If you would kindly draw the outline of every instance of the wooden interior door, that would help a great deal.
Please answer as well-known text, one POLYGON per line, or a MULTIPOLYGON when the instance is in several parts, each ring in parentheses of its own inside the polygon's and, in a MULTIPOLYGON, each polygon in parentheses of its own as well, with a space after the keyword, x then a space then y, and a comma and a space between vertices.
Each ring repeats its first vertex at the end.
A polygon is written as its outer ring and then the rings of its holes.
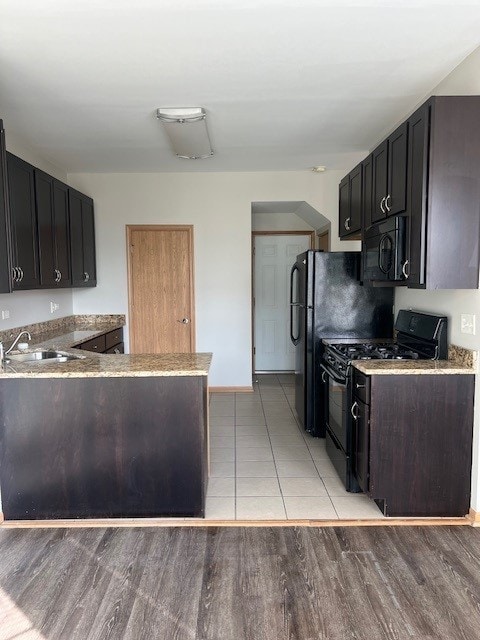
POLYGON ((186 353, 195 351, 193 271, 193 227, 189 225, 176 226, 170 225, 127 225, 127 244, 129 287, 129 332, 131 353, 186 353))

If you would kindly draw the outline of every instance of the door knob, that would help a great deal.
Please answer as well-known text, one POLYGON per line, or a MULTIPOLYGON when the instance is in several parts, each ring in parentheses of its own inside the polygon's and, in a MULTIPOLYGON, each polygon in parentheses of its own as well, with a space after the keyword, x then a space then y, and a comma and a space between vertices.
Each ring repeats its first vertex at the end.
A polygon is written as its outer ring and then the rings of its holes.
POLYGON ((177 320, 177 322, 185 324, 187 324, 191 321, 190 320, 189 318, 184 318, 181 320, 177 320))

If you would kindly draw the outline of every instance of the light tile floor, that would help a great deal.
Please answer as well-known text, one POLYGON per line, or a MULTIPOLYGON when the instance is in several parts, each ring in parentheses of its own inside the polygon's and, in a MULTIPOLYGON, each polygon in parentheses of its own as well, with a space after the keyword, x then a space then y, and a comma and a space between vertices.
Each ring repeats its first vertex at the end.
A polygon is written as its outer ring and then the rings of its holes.
POLYGON ((211 475, 207 495, 206 518, 213 520, 356 519, 383 518, 382 514, 375 503, 362 494, 347 493, 325 451, 325 440, 313 438, 299 428, 294 411, 294 379, 292 374, 257 375, 253 394, 218 393, 210 394, 211 475))

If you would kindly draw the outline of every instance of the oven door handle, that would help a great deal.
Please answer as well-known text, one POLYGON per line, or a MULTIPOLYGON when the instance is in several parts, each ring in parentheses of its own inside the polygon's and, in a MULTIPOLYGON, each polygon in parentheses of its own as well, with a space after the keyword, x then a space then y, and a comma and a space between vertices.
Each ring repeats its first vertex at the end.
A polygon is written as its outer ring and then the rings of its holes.
POLYGON ((331 369, 326 365, 322 362, 320 365, 320 367, 324 373, 325 372, 327 376, 331 377, 334 382, 341 385, 346 386, 347 382, 346 378, 341 378, 332 371, 334 370, 331 369))

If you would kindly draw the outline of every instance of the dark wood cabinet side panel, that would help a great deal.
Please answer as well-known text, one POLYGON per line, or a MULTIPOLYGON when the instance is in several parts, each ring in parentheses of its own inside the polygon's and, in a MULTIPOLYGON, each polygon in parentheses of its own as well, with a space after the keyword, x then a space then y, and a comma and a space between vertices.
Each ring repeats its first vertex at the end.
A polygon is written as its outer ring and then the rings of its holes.
POLYGON ((2 120, 0 120, 0 293, 8 293, 12 291, 11 268, 10 226, 9 211, 8 185, 7 178, 7 166, 5 142, 5 133, 2 120))
POLYGON ((82 219, 82 203, 80 194, 72 190, 69 190, 69 214, 70 236, 71 274, 73 286, 82 286, 84 282, 83 240, 82 219))
POLYGON ((342 237, 349 233, 346 227, 346 222, 350 215, 350 199, 349 176, 345 176, 341 181, 339 187, 339 236, 342 237))
POLYGON ((45 379, 4 379, 0 381, 0 478, 5 519, 23 519, 174 515, 203 515, 205 488, 204 459, 206 451, 203 398, 205 382, 201 376, 186 377, 45 379))
POLYGON ((372 498, 386 499, 388 516, 464 516, 468 511, 470 503, 474 375, 374 375, 371 381, 370 450, 370 494, 372 498))
POLYGON ((56 286, 63 287, 71 287, 70 245, 69 215, 68 206, 68 186, 57 180, 53 180, 53 199, 54 223, 56 267, 60 273, 60 279, 56 286))
MULTIPOLYGON (((409 252, 408 256, 409 264, 408 270, 409 274, 408 285, 422 287, 425 283, 425 261, 427 222, 427 198, 430 106, 427 102, 409 118, 408 178, 409 187, 407 195, 407 209, 409 217, 409 252)), ((447 237, 443 240, 448 242, 447 237)))
POLYGON ((408 159, 407 155, 408 131, 408 121, 406 121, 392 134, 388 137, 388 187, 387 189, 389 197, 386 203, 387 215, 395 215, 405 212, 407 204, 407 171, 408 159))
POLYGON ((359 164, 350 174, 350 219, 349 221, 350 233, 360 232, 362 225, 362 164, 359 164))
POLYGON ((432 99, 431 141, 430 150, 430 169, 428 199, 427 276, 427 285, 429 289, 443 288, 448 289, 477 288, 479 279, 480 195, 480 96, 463 96, 459 97, 436 97, 432 99))
POLYGON ((370 154, 363 162, 363 176, 362 180, 363 184, 362 193, 363 227, 363 229, 369 228, 372 224, 373 193, 372 191, 373 185, 373 172, 372 155, 370 154))
POLYGON ((43 286, 55 286, 55 270, 56 266, 54 236, 53 230, 54 226, 53 178, 47 174, 35 168, 35 195, 37 211, 38 228, 39 250, 40 281, 43 286))
POLYGON ((384 207, 385 199, 387 195, 387 180, 388 176, 387 172, 388 160, 388 140, 384 140, 372 153, 373 171, 373 184, 372 191, 373 195, 372 218, 372 222, 377 222, 384 219, 386 214, 384 207))

